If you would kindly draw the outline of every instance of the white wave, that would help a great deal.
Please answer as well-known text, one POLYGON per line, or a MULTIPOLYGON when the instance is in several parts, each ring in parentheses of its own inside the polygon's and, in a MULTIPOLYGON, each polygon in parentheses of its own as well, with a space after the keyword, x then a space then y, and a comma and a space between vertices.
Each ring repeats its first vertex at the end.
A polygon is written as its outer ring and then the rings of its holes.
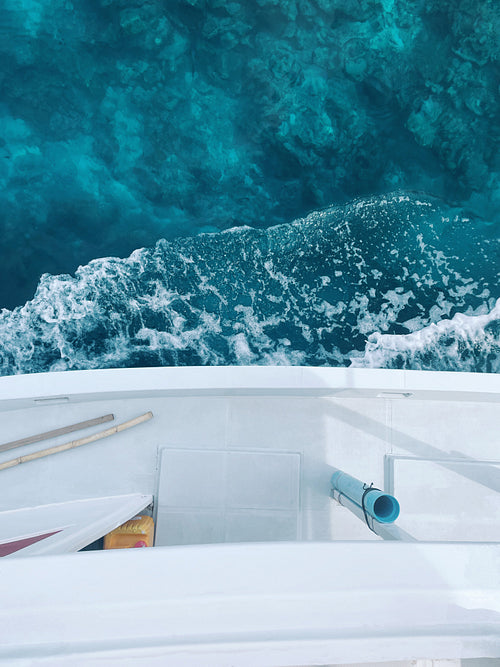
POLYGON ((406 368, 426 370, 443 370, 500 373, 500 298, 491 310, 485 314, 473 315, 458 313, 452 318, 443 320, 406 335, 393 335, 376 332, 369 336, 364 353, 353 352, 351 356, 351 365, 355 367, 376 368, 406 368))

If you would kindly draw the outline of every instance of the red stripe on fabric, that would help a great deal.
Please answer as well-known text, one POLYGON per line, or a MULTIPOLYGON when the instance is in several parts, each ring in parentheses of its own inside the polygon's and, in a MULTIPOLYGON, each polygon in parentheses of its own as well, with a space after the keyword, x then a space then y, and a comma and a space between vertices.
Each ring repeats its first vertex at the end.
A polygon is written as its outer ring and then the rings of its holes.
POLYGON ((49 537, 62 531, 60 530, 54 531, 38 535, 4 543, 0 543, 0 557, 6 556, 10 554, 14 553, 31 545, 49 537))

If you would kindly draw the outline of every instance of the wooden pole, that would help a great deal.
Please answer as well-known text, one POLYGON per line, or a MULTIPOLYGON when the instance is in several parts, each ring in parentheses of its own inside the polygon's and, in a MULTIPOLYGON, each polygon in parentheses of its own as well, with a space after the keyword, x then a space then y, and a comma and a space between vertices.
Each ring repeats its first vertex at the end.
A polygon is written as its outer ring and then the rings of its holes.
POLYGON ((109 414, 103 416, 64 427, 28 437, 1 445, 0 446, 0 452, 2 452, 19 447, 62 435, 113 420, 115 415, 109 414))
POLYGON ((105 430, 83 438, 60 445, 45 449, 28 455, 22 456, 16 458, 0 464, 0 470, 2 470, 27 462, 81 446, 110 436, 144 422, 152 418, 152 412, 148 412, 137 417, 105 430))

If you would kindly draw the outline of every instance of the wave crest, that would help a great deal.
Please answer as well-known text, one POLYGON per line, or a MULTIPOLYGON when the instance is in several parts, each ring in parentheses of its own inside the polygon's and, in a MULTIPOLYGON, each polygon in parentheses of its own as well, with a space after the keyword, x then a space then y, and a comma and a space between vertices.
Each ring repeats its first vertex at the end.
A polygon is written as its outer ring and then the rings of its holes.
POLYGON ((450 320, 443 320, 406 335, 393 335, 376 332, 370 335, 363 355, 352 357, 352 366, 368 368, 385 368, 481 372, 500 373, 500 298, 491 312, 480 315, 469 315, 458 313, 450 320))

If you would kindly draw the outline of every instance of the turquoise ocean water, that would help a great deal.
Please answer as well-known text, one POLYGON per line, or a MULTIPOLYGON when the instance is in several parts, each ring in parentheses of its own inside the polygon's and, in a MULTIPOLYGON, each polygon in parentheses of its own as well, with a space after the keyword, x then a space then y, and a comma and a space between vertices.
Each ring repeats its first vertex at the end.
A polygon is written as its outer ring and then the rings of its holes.
POLYGON ((499 232, 500 228, 500 5, 494 0, 73 0, 0 0, 0 308, 0 374, 132 366, 220 364, 305 364, 500 372, 499 232))

